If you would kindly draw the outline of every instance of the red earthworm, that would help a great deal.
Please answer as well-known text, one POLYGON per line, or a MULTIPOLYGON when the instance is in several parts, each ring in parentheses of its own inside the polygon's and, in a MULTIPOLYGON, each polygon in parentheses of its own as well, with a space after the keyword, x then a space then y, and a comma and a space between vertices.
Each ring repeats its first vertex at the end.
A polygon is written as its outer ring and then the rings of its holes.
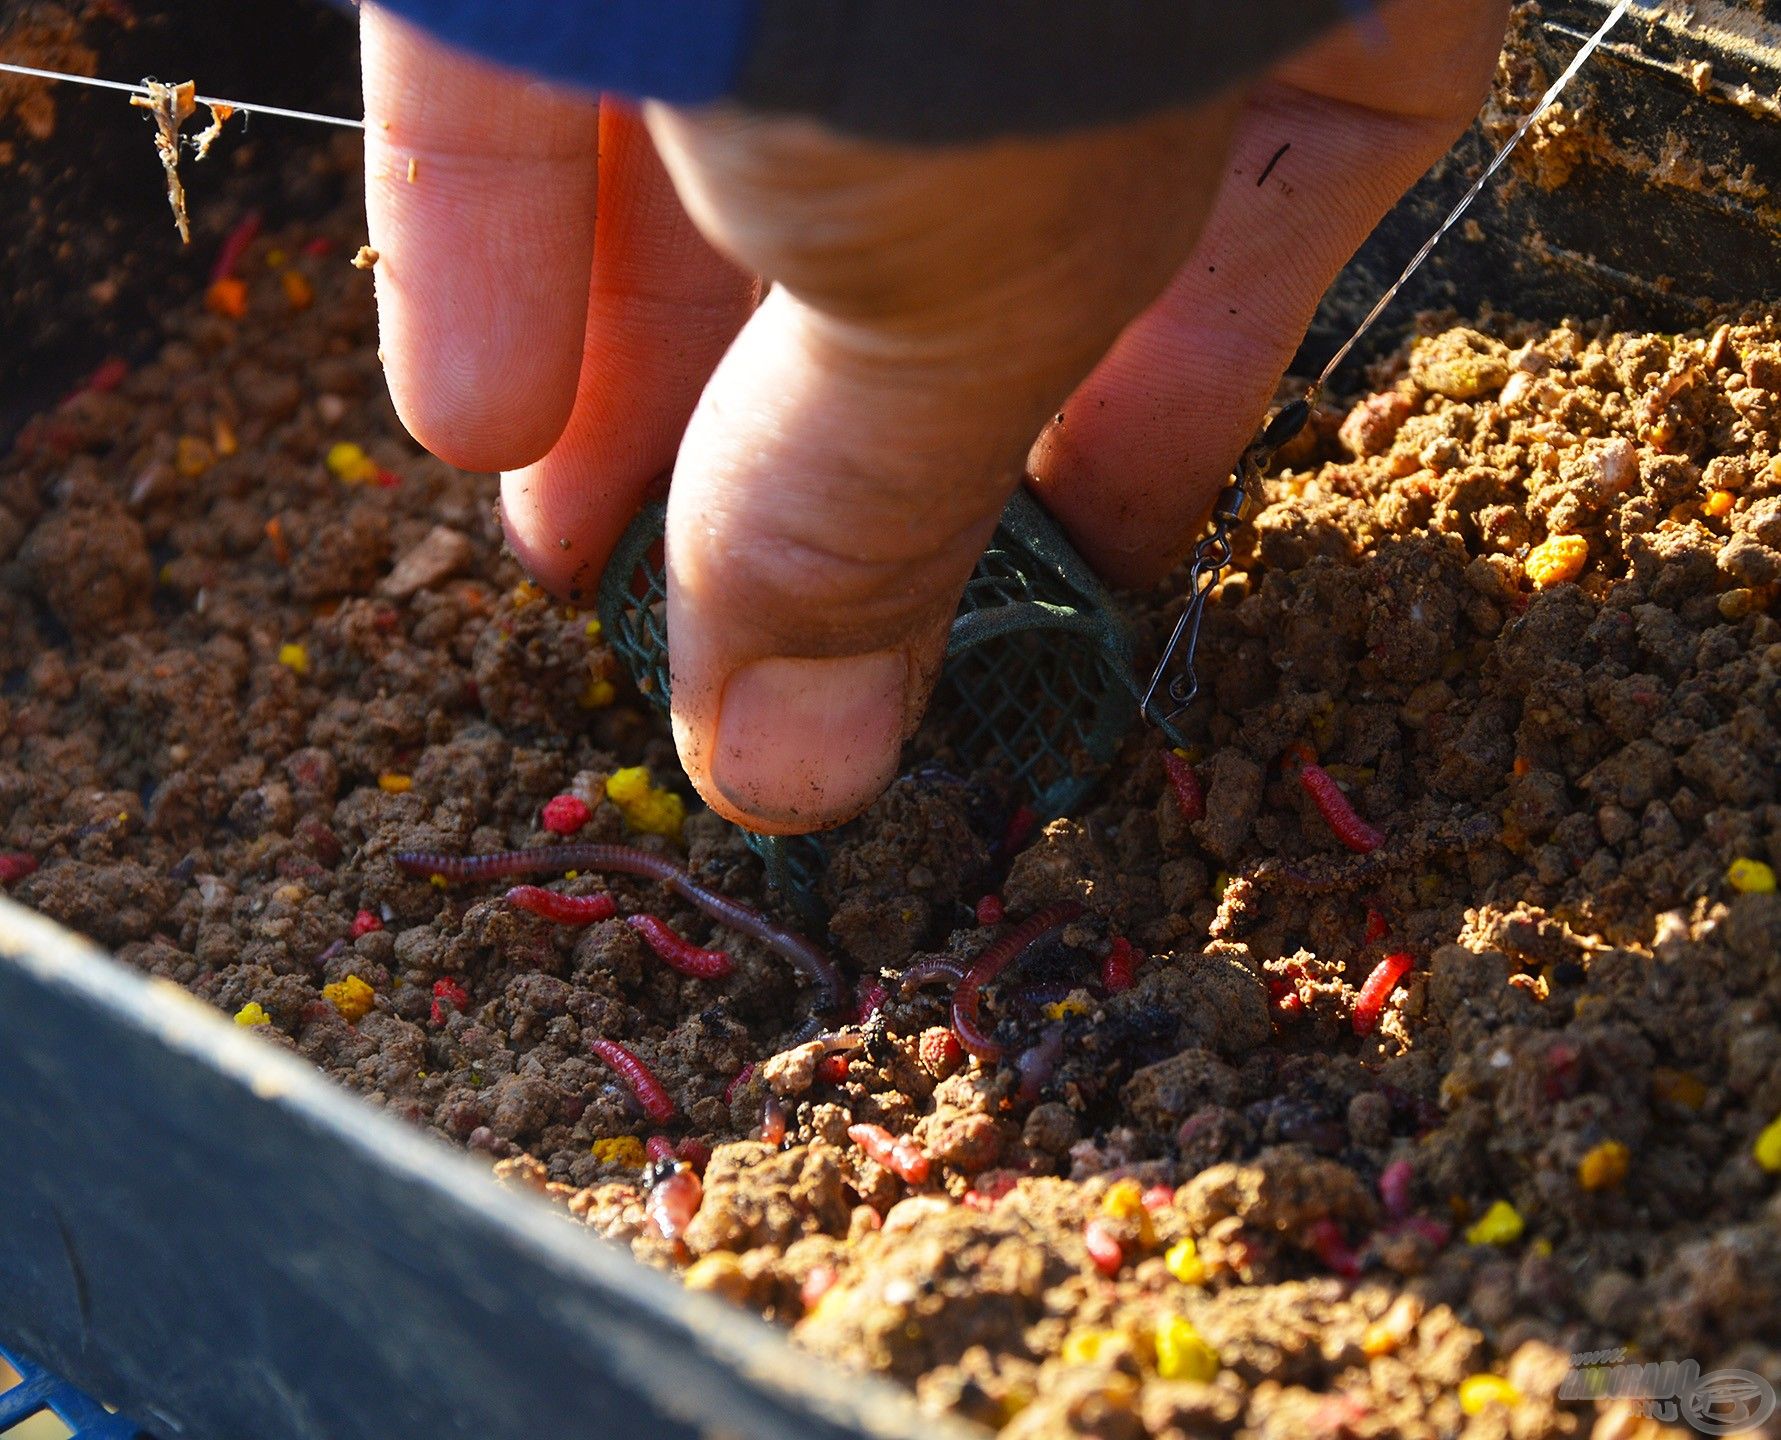
POLYGON ((1387 956, 1373 969, 1361 987, 1353 1008, 1351 1022, 1354 1033, 1363 1036, 1370 1034, 1378 1024, 1386 1001, 1394 987, 1414 963, 1411 954, 1399 952, 1387 956))
POLYGON ((210 276, 212 282, 233 277, 247 249, 260 233, 263 225, 263 217, 259 209, 251 209, 226 233, 219 247, 210 276))
POLYGON ((38 862, 34 856, 24 852, 0 853, 0 884, 6 884, 31 874, 38 868, 38 862))
POLYGON ((734 970, 734 962, 727 952, 700 948, 680 936, 658 917, 648 914, 636 914, 626 917, 625 923, 640 934, 651 950, 672 969, 695 978, 720 979, 734 970))
POLYGON ((1169 749, 1163 752, 1162 760, 1168 781, 1173 791, 1178 810, 1183 820, 1192 823, 1202 819, 1205 813, 1204 793, 1196 772, 1186 758, 1169 749))
POLYGON ((756 1068, 756 1062, 751 1061, 744 1064, 727 1085, 723 1094, 723 1101, 726 1106, 732 1103, 736 1091, 747 1083, 752 1077, 756 1068))
POLYGON ((1110 949, 1101 962, 1101 979, 1103 986, 1109 994, 1117 994, 1131 988, 1135 982, 1138 968, 1144 956, 1125 937, 1115 937, 1111 943, 1110 949))
POLYGON ((1377 849, 1384 841, 1384 834, 1361 818, 1344 792, 1332 776, 1318 764, 1307 760, 1299 767, 1298 776, 1301 786, 1311 798, 1323 819, 1341 843, 1353 852, 1365 854, 1377 849))
POLYGON ((508 903, 558 924, 581 925, 611 918, 617 914, 617 904, 609 894, 601 893, 584 896, 574 896, 551 891, 538 886, 523 885, 510 888, 503 897, 508 903))
POLYGON ((870 981, 861 985, 856 991, 856 1004, 853 1018, 855 1023, 864 1024, 869 1021, 874 1013, 880 1009, 888 998, 888 992, 885 986, 877 981, 870 981))
POLYGON ((938 980, 944 980, 954 985, 963 979, 968 967, 963 962, 949 957, 935 956, 912 965, 903 972, 899 984, 900 993, 906 997, 923 986, 938 980))
POLYGON ((648 1118, 659 1125, 667 1124, 674 1116, 676 1107, 672 1098, 657 1078, 634 1053, 617 1042, 602 1038, 588 1041, 588 1048, 626 1081, 648 1118))
POLYGON ((848 1126, 847 1134, 870 1159, 911 1184, 919 1184, 927 1178, 930 1170, 930 1158, 910 1136, 894 1137, 881 1125, 860 1123, 848 1126))
POLYGON ((572 868, 621 873, 660 881, 711 919, 763 943, 801 970, 819 989, 818 1009, 825 1013, 837 1012, 845 998, 846 985, 832 961, 808 939, 777 925, 755 909, 703 886, 676 862, 636 847, 601 843, 573 843, 464 857, 429 851, 397 851, 392 858, 407 873, 460 882, 500 877, 558 873, 572 868))
POLYGON ((1045 908, 987 947, 971 966, 953 992, 952 1011, 953 1027, 966 1049, 984 1061, 1002 1057, 1005 1048, 983 1031, 979 1023, 980 990, 1030 948, 1081 913, 1081 905, 1073 901, 1066 901, 1045 908))

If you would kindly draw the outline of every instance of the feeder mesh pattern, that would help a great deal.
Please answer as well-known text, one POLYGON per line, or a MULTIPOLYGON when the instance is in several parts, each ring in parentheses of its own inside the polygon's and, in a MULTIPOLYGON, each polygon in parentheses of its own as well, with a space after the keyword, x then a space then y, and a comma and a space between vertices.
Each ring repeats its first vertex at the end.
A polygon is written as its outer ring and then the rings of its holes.
MULTIPOLYGON (((1005 775, 1042 820, 1073 810, 1096 783, 1135 715, 1130 635, 1104 589, 1033 499, 1017 491, 963 593, 931 711, 911 750, 918 761, 939 750, 950 751, 964 770, 991 769, 1005 775)), ((645 695, 665 713, 670 702, 663 537, 665 504, 647 507, 627 530, 602 580, 599 602, 603 633, 645 695)), ((785 839, 749 835, 749 843, 766 864, 768 879, 812 915, 825 858, 822 842, 812 835, 785 839)))

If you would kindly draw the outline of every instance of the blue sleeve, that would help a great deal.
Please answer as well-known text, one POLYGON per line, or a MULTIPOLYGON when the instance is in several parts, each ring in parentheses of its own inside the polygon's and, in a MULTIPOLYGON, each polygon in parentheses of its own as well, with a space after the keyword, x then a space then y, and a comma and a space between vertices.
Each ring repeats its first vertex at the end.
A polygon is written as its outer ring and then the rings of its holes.
POLYGON ((1345 15, 1368 15, 1373 0, 380 0, 452 44, 519 69, 583 88, 690 106, 726 101, 767 113, 804 116, 854 134, 901 142, 944 142, 1047 133, 1124 120, 1155 110, 1204 100, 1264 68, 1345 15))
POLYGON ((686 105, 706 104, 732 95, 736 90, 755 20, 756 0, 496 0, 383 0, 384 6, 458 46, 489 59, 563 83, 686 105))

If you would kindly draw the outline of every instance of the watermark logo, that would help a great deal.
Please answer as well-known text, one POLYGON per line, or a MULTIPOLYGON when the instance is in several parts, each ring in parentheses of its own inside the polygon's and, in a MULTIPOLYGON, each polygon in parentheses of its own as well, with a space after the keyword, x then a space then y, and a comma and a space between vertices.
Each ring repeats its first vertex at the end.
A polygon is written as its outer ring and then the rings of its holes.
POLYGON ((1620 1400, 1636 1412, 1667 1424, 1686 1423, 1704 1435, 1729 1436, 1748 1432, 1765 1423, 1778 1408, 1775 1385, 1751 1371, 1729 1368, 1703 1373, 1695 1360, 1632 1363, 1624 1348, 1574 1354, 1571 1368, 1558 1392, 1559 1400, 1620 1400))

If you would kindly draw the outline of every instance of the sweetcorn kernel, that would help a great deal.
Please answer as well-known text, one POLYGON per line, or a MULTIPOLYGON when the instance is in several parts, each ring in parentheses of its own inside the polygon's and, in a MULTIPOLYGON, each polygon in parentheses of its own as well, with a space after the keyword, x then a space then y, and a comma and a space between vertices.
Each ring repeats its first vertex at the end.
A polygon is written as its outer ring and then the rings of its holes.
POLYGON ((681 837, 686 812, 684 801, 672 792, 652 784, 647 767, 635 766, 617 770, 606 781, 605 794, 619 810, 633 831, 656 834, 678 841, 681 837))
POLYGON ((1520 1391, 1505 1378, 1492 1374, 1482 1373, 1469 1376, 1459 1385, 1458 1396, 1462 1410, 1467 1416, 1477 1416, 1492 1404, 1512 1408, 1519 1404, 1523 1398, 1520 1391))
POLYGON ((1575 579, 1584 567, 1588 554, 1588 542, 1580 535, 1555 535, 1532 548, 1524 562, 1524 570, 1534 587, 1540 589, 1575 579))
POLYGON ((349 1023, 356 1023, 371 1010, 375 997, 375 992, 371 986, 356 975, 348 975, 345 979, 322 987, 322 994, 349 1023))
POLYGON ((308 674, 309 664, 309 657, 305 646, 297 642, 286 642, 280 646, 277 656, 278 662, 298 675, 308 674))
POLYGON ((1591 1191, 1616 1188, 1625 1180, 1630 1160, 1630 1151, 1626 1145, 1618 1141, 1610 1140, 1600 1143, 1587 1152, 1578 1165, 1577 1177, 1580 1188, 1591 1191))
POLYGON ((1171 1316, 1158 1323, 1155 1334, 1156 1365, 1159 1377, 1165 1380, 1184 1380, 1208 1382, 1215 1378, 1220 1368, 1220 1360, 1216 1351, 1190 1322, 1182 1318, 1171 1316))
POLYGON ((1510 1244, 1520 1238, 1525 1228, 1525 1221, 1512 1204, 1505 1200, 1496 1200, 1479 1219, 1465 1231, 1467 1243, 1505 1245, 1510 1244))
POLYGON ((406 793, 413 788, 413 777, 405 774, 387 772, 379 775, 377 784, 380 790, 394 794, 406 793))
POLYGON ((1781 1172, 1781 1115, 1777 1117, 1759 1133, 1753 1145, 1753 1155, 1760 1167, 1771 1173, 1781 1172))
POLYGON ((247 1027, 263 1026, 270 1024, 270 1016, 259 1002, 250 1001, 234 1014, 233 1020, 238 1026, 247 1027))
POLYGON ((1762 893, 1773 892, 1776 888, 1776 879, 1774 871, 1768 864, 1750 857, 1739 857, 1727 869, 1727 879, 1733 888, 1743 893, 1762 893))
POLYGON ((1206 1277, 1206 1265, 1197 1252, 1197 1247, 1193 1238, 1183 1238, 1168 1249, 1164 1258, 1165 1267, 1172 1276, 1183 1284, 1194 1285, 1202 1284, 1206 1277))

